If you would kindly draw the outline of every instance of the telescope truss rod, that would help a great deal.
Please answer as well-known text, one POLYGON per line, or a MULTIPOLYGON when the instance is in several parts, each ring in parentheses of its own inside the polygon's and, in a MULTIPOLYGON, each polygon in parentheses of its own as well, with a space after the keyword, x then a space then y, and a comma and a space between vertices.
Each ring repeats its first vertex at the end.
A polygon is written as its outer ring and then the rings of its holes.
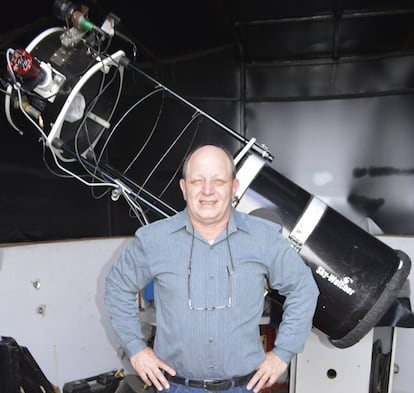
POLYGON ((54 138, 52 144, 54 148, 59 149, 77 160, 90 171, 97 174, 107 181, 113 184, 112 199, 116 200, 125 193, 128 194, 128 200, 136 205, 136 207, 140 207, 138 203, 141 203, 161 216, 167 218, 177 213, 178 211, 143 188, 135 184, 127 177, 109 165, 103 162, 96 164, 79 155, 60 139, 54 138), (138 191, 133 189, 138 187, 138 191))
MULTIPOLYGON (((120 57, 119 63, 125 67, 133 71, 138 73, 143 76, 154 84, 154 85, 163 89, 178 100, 202 115, 223 129, 234 137, 240 142, 246 145, 250 141, 241 135, 225 125, 184 98, 155 79, 133 64, 131 62, 126 56, 120 57)), ((271 162, 274 158, 269 152, 266 146, 255 143, 251 148, 262 157, 267 160, 271 162)))

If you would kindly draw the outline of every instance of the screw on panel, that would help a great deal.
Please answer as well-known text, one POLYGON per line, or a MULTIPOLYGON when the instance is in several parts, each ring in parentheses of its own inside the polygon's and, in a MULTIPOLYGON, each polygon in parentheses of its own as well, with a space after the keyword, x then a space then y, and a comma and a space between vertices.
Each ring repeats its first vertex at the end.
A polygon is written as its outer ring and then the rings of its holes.
POLYGON ((43 316, 45 316, 46 309, 46 305, 41 305, 37 307, 37 313, 43 316))
POLYGON ((32 284, 34 288, 38 290, 39 288, 40 290, 40 280, 38 279, 34 280, 36 281, 32 281, 32 284))

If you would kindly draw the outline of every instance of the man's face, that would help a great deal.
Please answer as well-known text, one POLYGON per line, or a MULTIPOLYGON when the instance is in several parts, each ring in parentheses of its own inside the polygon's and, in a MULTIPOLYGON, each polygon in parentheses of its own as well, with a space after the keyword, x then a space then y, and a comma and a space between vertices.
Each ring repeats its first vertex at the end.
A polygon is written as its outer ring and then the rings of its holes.
POLYGON ((180 187, 187 204, 187 207, 191 220, 202 225, 215 224, 223 224, 229 219, 231 212, 231 204, 237 190, 239 183, 237 179, 232 180, 232 166, 228 156, 219 148, 212 146, 204 146, 194 152, 189 161, 186 172, 186 179, 180 179, 180 187))

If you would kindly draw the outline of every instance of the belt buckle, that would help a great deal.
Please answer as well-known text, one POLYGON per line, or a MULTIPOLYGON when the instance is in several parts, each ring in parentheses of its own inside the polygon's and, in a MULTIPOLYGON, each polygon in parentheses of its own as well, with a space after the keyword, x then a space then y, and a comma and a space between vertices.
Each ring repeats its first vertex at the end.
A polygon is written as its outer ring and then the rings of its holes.
POLYGON ((203 389, 206 391, 224 391, 230 389, 232 386, 232 380, 222 381, 208 380, 204 380, 203 383, 203 389))

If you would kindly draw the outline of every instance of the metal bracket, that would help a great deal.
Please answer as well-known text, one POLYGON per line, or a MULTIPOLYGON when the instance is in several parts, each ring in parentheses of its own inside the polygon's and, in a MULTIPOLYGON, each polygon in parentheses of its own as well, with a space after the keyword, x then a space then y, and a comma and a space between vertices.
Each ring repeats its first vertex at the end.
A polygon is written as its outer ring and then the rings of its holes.
POLYGON ((261 169, 262 169, 266 162, 264 158, 260 157, 256 154, 250 154, 244 161, 240 168, 238 170, 236 176, 240 184, 233 201, 233 206, 236 207, 239 203, 243 195, 261 169))
POLYGON ((295 226, 290 233, 288 237, 288 240, 293 248, 298 252, 300 252, 304 244, 315 228, 318 224, 323 215, 327 209, 327 205, 322 201, 313 195, 310 201, 297 222, 295 226))

